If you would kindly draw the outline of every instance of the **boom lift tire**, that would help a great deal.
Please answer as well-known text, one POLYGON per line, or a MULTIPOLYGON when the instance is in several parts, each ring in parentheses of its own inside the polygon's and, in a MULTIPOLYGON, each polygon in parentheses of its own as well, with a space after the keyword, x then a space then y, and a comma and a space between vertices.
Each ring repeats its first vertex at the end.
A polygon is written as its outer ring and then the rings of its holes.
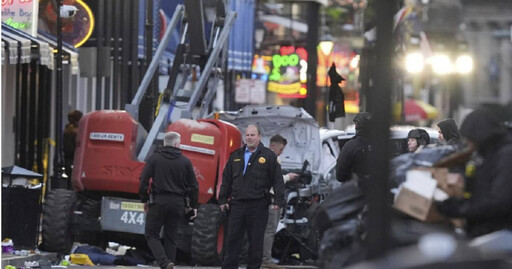
POLYGON ((83 196, 77 195, 77 203, 76 210, 83 213, 75 217, 80 217, 78 221, 73 220, 73 225, 77 225, 76 230, 78 231, 74 232, 74 238, 76 242, 85 243, 103 248, 104 250, 108 243, 104 240, 105 238, 101 235, 99 218, 101 214, 101 201, 92 199, 83 196))
POLYGON ((199 205, 197 216, 194 221, 194 225, 192 233, 191 246, 191 258, 193 263, 203 265, 216 265, 220 264, 222 251, 221 247, 224 239, 223 225, 224 219, 223 215, 218 205, 209 203, 208 204, 199 205))
POLYGON ((43 218, 42 229, 43 249, 50 252, 66 253, 66 254, 70 252, 73 242, 73 236, 71 232, 71 220, 73 212, 76 206, 76 195, 74 191, 65 189, 55 189, 48 193, 43 210, 43 218))

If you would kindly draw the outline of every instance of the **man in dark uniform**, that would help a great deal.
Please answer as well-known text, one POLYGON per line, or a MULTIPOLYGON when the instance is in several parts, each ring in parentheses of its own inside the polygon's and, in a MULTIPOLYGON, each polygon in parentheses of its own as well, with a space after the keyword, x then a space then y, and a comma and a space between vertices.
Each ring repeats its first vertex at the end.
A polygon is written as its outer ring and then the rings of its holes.
POLYGON ((354 174, 361 178, 368 174, 367 167, 367 163, 368 155, 371 150, 371 148, 368 136, 368 132, 369 126, 372 116, 369 112, 362 112, 357 114, 354 118, 355 127, 356 131, 356 135, 344 145, 337 160, 337 167, 336 169, 338 182, 346 182, 352 179, 354 174))
POLYGON ((144 205, 144 209, 147 214, 146 218, 145 233, 147 243, 151 251, 159 266, 164 269, 173 269, 176 255, 176 241, 178 226, 179 222, 184 218, 186 206, 185 199, 188 198, 190 202, 190 206, 189 210, 193 210, 192 218, 196 217, 198 204, 198 185, 193 168, 192 164, 189 159, 182 154, 179 146, 181 141, 180 134, 173 132, 167 132, 164 137, 164 147, 152 155, 147 161, 141 176, 139 194, 144 205), (164 247, 160 241, 159 234, 163 225, 164 229, 164 247))
POLYGON ((276 156, 270 149, 265 147, 260 143, 261 133, 257 126, 249 125, 245 131, 245 145, 232 153, 225 167, 223 174, 223 180, 219 195, 219 202, 221 210, 230 210, 228 221, 227 240, 225 245, 225 255, 222 265, 222 269, 233 269, 238 268, 239 254, 246 230, 249 242, 248 269, 260 268, 262 262, 264 234, 267 222, 269 206, 271 202, 269 191, 273 186, 274 194, 274 204, 269 210, 278 210, 285 206, 283 176, 276 156))
POLYGON ((468 115, 462 124, 460 130, 461 135, 465 137, 470 147, 477 150, 474 159, 476 169, 471 195, 468 199, 452 197, 442 202, 437 203, 438 210, 447 216, 457 218, 465 218, 467 222, 467 229, 468 235, 475 237, 503 229, 512 229, 512 135, 501 122, 499 118, 486 108, 479 108, 468 115))

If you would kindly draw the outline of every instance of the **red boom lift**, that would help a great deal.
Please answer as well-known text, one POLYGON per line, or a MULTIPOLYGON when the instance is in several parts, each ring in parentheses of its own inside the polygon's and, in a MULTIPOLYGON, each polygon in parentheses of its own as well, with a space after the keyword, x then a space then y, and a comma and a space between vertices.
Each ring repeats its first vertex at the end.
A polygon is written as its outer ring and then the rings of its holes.
POLYGON ((182 151, 192 161, 199 185, 199 208, 198 215, 193 224, 184 220, 180 227, 178 249, 191 257, 193 263, 204 265, 218 264, 223 240, 222 215, 216 202, 222 179, 222 171, 230 153, 241 146, 241 133, 233 124, 218 120, 205 118, 225 67, 228 35, 237 13, 226 10, 222 1, 216 1, 216 17, 212 24, 209 42, 204 37, 204 25, 203 2, 199 0, 186 0, 184 6, 178 6, 151 63, 131 104, 127 104, 126 111, 114 110, 94 111, 85 115, 79 125, 72 180, 73 190, 55 189, 48 192, 43 211, 43 249, 68 254, 74 241, 104 246, 107 241, 114 241, 131 246, 145 246, 144 233, 145 216, 142 205, 138 199, 139 178, 146 158, 160 145, 164 132, 172 130, 182 134, 182 151), (181 20, 181 39, 176 52, 167 88, 163 92, 158 105, 158 112, 149 134, 138 122, 138 108, 173 31, 181 20), (190 87, 187 78, 196 68, 200 68, 200 76, 194 87, 190 87))

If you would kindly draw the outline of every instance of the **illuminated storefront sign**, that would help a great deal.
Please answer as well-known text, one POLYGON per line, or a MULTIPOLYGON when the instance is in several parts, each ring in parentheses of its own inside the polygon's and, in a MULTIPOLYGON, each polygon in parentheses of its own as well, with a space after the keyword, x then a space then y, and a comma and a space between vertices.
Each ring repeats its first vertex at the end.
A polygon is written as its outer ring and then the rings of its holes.
POLYGON ((261 55, 255 54, 253 59, 252 68, 252 79, 257 79, 261 80, 265 82, 268 80, 268 74, 270 73, 272 57, 270 56, 261 55))
POLYGON ((300 47, 284 46, 280 48, 280 53, 272 56, 272 67, 269 74, 267 90, 271 92, 278 93, 281 98, 305 98, 307 91, 306 85, 307 79, 307 53, 305 49, 300 47))
POLYGON ((37 36, 38 23, 38 8, 39 0, 1 0, 2 10, 1 15, 2 21, 11 27, 21 30, 33 36, 37 36))
MULTIPOLYGON (((76 15, 70 18, 62 18, 62 35, 63 41, 76 47, 79 47, 85 43, 89 38, 93 31, 95 23, 93 13, 87 4, 81 0, 63 0, 63 5, 72 5, 78 9, 76 15)), ((50 33, 56 37, 57 31, 56 23, 57 17, 56 10, 51 1, 41 1, 41 6, 40 23, 39 27, 41 31, 50 33)))

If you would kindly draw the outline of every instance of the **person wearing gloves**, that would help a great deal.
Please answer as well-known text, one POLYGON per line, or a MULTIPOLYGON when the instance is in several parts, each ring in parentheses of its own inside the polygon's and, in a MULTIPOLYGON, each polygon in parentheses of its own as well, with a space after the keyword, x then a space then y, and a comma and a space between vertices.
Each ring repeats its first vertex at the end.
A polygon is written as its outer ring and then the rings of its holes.
POLYGON ((468 146, 473 148, 477 151, 473 158, 476 168, 473 185, 469 199, 451 197, 444 201, 436 203, 438 210, 443 214, 449 217, 466 219, 466 231, 469 236, 474 237, 504 229, 512 229, 512 136, 494 114, 484 108, 479 108, 468 115, 462 124, 460 130, 461 135, 467 139, 468 146))

